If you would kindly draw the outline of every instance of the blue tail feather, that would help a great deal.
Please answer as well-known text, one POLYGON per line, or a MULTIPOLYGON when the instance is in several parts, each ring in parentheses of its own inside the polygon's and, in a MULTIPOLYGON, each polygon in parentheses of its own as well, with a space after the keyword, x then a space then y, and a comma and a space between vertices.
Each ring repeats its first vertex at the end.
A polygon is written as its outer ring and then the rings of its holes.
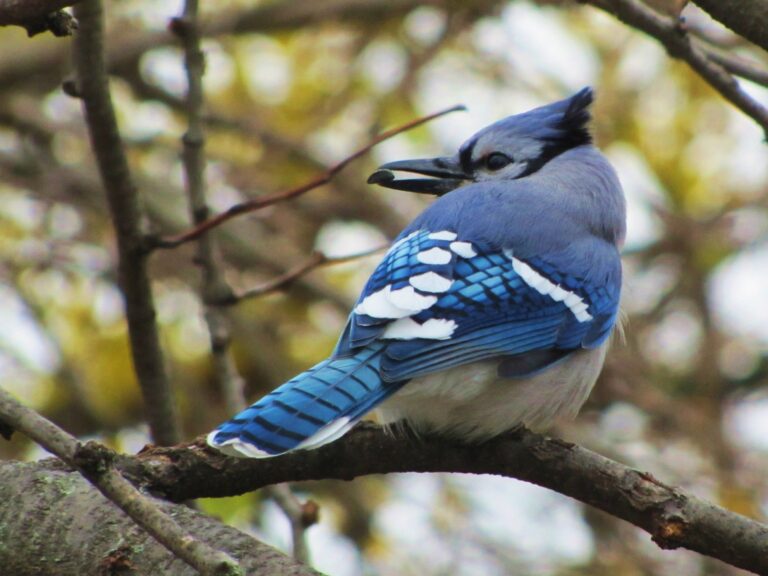
POLYGON ((353 426, 366 413, 401 387, 403 383, 384 383, 379 373, 383 344, 374 344, 359 351, 353 355, 328 359, 290 380, 222 425, 208 436, 208 442, 213 446, 240 455, 255 457, 275 456, 294 449, 314 448, 338 438, 353 426))

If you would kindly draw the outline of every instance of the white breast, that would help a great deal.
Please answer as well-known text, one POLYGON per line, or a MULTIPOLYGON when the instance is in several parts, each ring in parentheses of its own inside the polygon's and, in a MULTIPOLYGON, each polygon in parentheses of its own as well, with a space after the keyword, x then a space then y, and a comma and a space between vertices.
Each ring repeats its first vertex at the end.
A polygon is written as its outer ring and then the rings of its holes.
POLYGON ((560 419, 574 417, 586 400, 602 368, 607 344, 597 349, 577 351, 558 364, 531 378, 517 379, 499 378, 497 373, 498 359, 482 361, 414 379, 379 407, 378 413, 382 423, 392 423, 405 419, 417 431, 432 431, 471 440, 487 439, 522 424, 533 429, 543 429, 560 419))

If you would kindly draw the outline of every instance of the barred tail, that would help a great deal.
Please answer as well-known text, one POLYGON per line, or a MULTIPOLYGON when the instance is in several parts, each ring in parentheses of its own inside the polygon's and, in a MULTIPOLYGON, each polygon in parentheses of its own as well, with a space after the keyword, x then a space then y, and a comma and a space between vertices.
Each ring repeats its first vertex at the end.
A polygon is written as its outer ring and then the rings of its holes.
POLYGON ((209 445, 233 455, 260 458, 275 456, 294 450, 316 448, 339 438, 352 428, 357 421, 374 407, 399 389, 403 383, 384 383, 380 375, 381 343, 364 348, 351 356, 325 360, 284 384, 209 434, 207 440, 209 445))

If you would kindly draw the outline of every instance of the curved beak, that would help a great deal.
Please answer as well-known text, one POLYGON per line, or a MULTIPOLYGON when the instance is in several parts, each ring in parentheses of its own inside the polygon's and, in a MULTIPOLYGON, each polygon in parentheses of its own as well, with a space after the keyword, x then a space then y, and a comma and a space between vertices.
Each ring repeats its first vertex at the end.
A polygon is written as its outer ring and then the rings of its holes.
POLYGON ((374 184, 393 189, 440 196, 455 189, 472 177, 464 171, 457 157, 441 157, 437 158, 397 161, 384 164, 368 178, 368 184, 374 184), (430 178, 414 178, 396 179, 392 171, 408 172, 430 176, 430 178))

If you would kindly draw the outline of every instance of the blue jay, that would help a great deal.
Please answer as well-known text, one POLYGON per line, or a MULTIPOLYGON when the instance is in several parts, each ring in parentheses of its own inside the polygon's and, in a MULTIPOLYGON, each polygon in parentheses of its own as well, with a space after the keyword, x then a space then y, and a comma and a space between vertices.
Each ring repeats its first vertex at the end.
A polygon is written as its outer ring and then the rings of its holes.
POLYGON ((208 435, 208 444, 233 455, 261 458, 321 446, 342 436, 375 407, 384 423, 406 422, 413 430, 441 433, 469 441, 484 440, 521 425, 542 429, 563 416, 576 416, 603 367, 607 341, 617 321, 622 275, 619 251, 625 235, 625 201, 619 180, 607 160, 594 146, 587 126, 594 93, 588 87, 563 100, 500 120, 470 137, 453 157, 387 162, 368 181, 395 189, 440 196, 399 235, 367 283, 331 356, 273 391, 208 435), (413 173, 430 177, 396 179, 392 171, 413 173))

